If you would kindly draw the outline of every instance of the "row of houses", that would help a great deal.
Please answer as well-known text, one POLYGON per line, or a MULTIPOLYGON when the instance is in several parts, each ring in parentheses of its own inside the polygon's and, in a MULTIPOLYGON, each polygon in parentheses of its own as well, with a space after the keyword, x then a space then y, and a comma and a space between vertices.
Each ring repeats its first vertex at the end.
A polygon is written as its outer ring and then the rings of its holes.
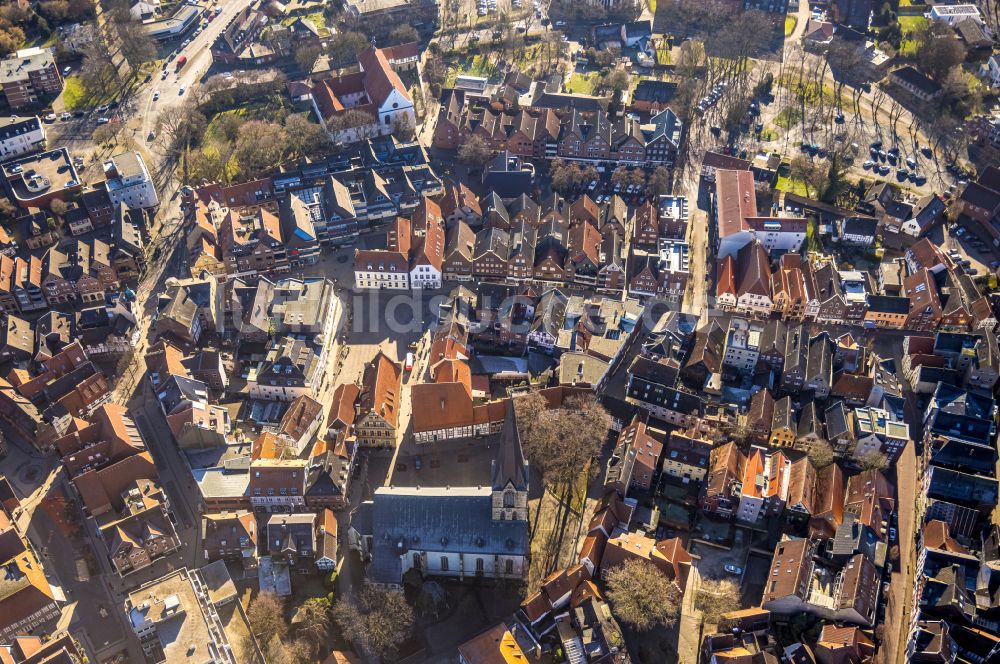
POLYGON ((760 318, 775 316, 787 321, 814 321, 820 323, 846 323, 869 328, 907 330, 963 330, 992 329, 997 323, 991 302, 983 296, 973 279, 928 239, 923 238, 906 250, 902 257, 883 261, 876 275, 866 271, 838 269, 835 257, 811 253, 805 258, 796 253, 784 253, 772 268, 768 252, 762 243, 755 239, 745 245, 735 254, 719 261, 715 297, 716 306, 722 311, 760 318))
POLYGON ((87 517, 92 520, 104 543, 113 569, 122 577, 145 568, 179 548, 180 542, 168 513, 171 509, 167 495, 159 484, 156 466, 137 427, 123 406, 107 403, 95 410, 87 420, 75 419, 66 432, 53 443, 87 517))
POLYGON ((687 201, 681 197, 664 196, 657 206, 647 201, 633 211, 617 196, 599 206, 586 193, 571 203, 556 193, 538 203, 527 195, 505 200, 493 192, 478 200, 464 185, 448 185, 439 205, 428 199, 418 207, 410 221, 400 219, 388 230, 385 250, 357 250, 355 260, 355 288, 364 289, 439 288, 443 280, 456 281, 486 280, 513 283, 535 282, 583 288, 612 293, 627 291, 636 298, 657 297, 678 303, 682 297, 689 277, 689 247, 683 240, 687 224, 687 201))
POLYGON ((338 155, 327 162, 286 169, 271 177, 225 187, 214 183, 196 189, 186 198, 190 221, 186 238, 192 277, 207 273, 219 276, 252 276, 287 271, 292 267, 316 262, 322 246, 340 246, 352 244, 361 232, 389 221, 400 215, 411 215, 425 197, 441 194, 442 185, 427 164, 426 155, 418 145, 364 143, 352 161, 349 155, 338 155))
MULTIPOLYGON (((40 346, 36 354, 30 362, 23 362, 11 370, 6 379, 0 379, 0 417, 16 434, 33 443, 40 451, 47 452, 52 450, 53 441, 63 435, 81 419, 86 420, 98 408, 110 401, 112 388, 108 379, 76 338, 70 338, 65 319, 51 319, 43 324, 54 323, 60 327, 44 347, 40 346), (64 339, 64 344, 57 337, 64 339)), ((118 344, 118 348, 135 342, 131 336, 118 344)))
POLYGON ((599 163, 604 162, 640 166, 673 165, 682 141, 683 124, 668 107, 653 114, 646 123, 632 117, 618 118, 610 115, 598 104, 585 104, 596 108, 585 110, 578 108, 572 95, 565 95, 564 105, 536 105, 531 100, 522 108, 519 103, 491 104, 467 90, 451 89, 444 92, 433 139, 434 148, 456 150, 473 138, 477 138, 495 152, 506 151, 517 157, 546 160, 558 158, 567 160, 599 163))
MULTIPOLYGON (((956 661, 996 657, 1000 650, 1000 605, 994 592, 1000 567, 999 532, 988 516, 997 504, 996 459, 996 403, 988 391, 958 388, 944 374, 933 389, 923 416, 924 426, 915 524, 916 562, 912 589, 913 612, 906 628, 906 654, 912 660, 956 661)), ((960 366, 968 362, 976 347, 964 339, 938 338, 931 349, 921 348, 914 338, 907 341, 912 366, 923 367, 923 359, 943 358, 947 361, 938 369, 960 371, 960 366)))

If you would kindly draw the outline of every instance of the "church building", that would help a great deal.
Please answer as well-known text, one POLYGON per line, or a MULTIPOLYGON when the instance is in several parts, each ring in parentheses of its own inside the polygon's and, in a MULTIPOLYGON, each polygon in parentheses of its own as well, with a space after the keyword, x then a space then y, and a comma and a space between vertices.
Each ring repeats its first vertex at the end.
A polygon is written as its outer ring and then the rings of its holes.
MULTIPOLYGON (((491 463, 463 476, 452 472, 438 472, 417 477, 402 452, 396 467, 408 468, 409 475, 394 473, 388 486, 377 489, 372 500, 360 505, 352 524, 352 540, 371 561, 367 573, 371 582, 393 586, 400 585, 405 574, 414 568, 426 577, 474 578, 478 577, 524 579, 528 570, 529 541, 528 530, 528 470, 524 459, 512 405, 508 403, 503 427, 491 463), (444 485, 434 479, 466 480, 459 485, 444 485)), ((441 457, 445 461, 463 456, 456 446, 486 445, 481 439, 442 442, 441 457)), ((441 468, 429 443, 420 447, 422 466, 441 468)))

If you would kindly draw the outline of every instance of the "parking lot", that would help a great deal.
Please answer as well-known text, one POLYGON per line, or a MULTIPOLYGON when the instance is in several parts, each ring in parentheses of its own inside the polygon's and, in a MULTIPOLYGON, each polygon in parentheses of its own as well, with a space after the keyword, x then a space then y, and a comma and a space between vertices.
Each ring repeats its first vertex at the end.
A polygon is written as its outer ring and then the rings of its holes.
POLYGON ((941 229, 942 241, 938 243, 948 254, 950 258, 962 268, 966 273, 975 278, 994 273, 1000 265, 996 250, 988 240, 976 234, 976 228, 957 222, 946 226, 942 225, 941 229))
POLYGON ((722 579, 726 578, 731 579, 739 583, 743 577, 743 572, 749 552, 749 545, 746 541, 734 545, 730 548, 710 545, 703 542, 697 542, 691 549, 692 554, 700 555, 700 559, 696 565, 702 578, 722 579), (737 573, 729 570, 739 570, 737 573))
POLYGON ((918 151, 914 150, 909 157, 901 154, 899 148, 895 146, 886 148, 881 139, 871 143, 869 147, 869 157, 862 164, 863 169, 879 175, 890 182, 894 180, 898 183, 908 182, 920 187, 926 184, 927 178, 922 172, 926 166, 930 165, 933 155, 929 147, 925 146, 918 151))

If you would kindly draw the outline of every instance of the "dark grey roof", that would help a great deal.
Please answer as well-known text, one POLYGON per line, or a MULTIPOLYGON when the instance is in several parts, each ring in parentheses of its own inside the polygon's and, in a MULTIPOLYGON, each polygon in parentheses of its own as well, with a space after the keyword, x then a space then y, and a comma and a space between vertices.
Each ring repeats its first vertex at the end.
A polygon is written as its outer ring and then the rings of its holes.
POLYGON ((991 419, 994 403, 993 399, 952 386, 944 384, 939 384, 936 389, 933 396, 933 405, 940 410, 954 414, 984 419, 991 419))
POLYGON ((157 397, 168 415, 183 402, 205 400, 209 389, 203 382, 174 374, 171 374, 167 380, 157 391, 157 397))
POLYGON ((831 382, 832 378, 832 368, 833 354, 829 337, 824 333, 810 340, 809 345, 806 376, 806 380, 809 381, 819 377, 824 378, 828 386, 831 382))
POLYGON ((785 396, 775 402, 772 418, 771 426, 773 430, 781 428, 787 428, 795 431, 797 427, 795 419, 795 415, 790 396, 785 396))
POLYGON ((843 402, 839 400, 828 406, 824 413, 824 417, 827 433, 829 439, 836 439, 839 435, 849 434, 854 435, 849 424, 846 410, 843 402))
POLYGON ((766 322, 761 333, 758 347, 760 353, 777 353, 783 357, 785 351, 786 337, 788 329, 784 321, 777 319, 773 319, 766 322))
POLYGON ((500 449, 494 462, 491 475, 493 490, 501 490, 510 483, 518 491, 528 491, 528 481, 523 453, 512 400, 508 399, 500 449))
POLYGON ((802 408, 799 417, 797 432, 797 436, 801 438, 807 437, 815 435, 822 439, 824 438, 822 423, 818 416, 815 401, 809 400, 802 408))
POLYGON ((412 549, 448 553, 481 554, 489 568, 493 563, 493 556, 527 556, 529 550, 528 521, 493 521, 492 516, 492 492, 490 488, 447 488, 383 487, 376 490, 372 506, 372 562, 368 572, 372 581, 378 583, 400 583, 402 575, 400 555, 412 549))
POLYGON ((863 553, 870 561, 875 562, 878 539, 872 530, 860 522, 854 514, 845 513, 843 521, 837 529, 831 544, 831 555, 836 556, 850 557, 857 553, 863 553))
POLYGON ((868 295, 867 300, 869 310, 879 312, 902 314, 907 314, 910 307, 910 301, 908 297, 902 297, 875 295, 868 295))
POLYGON ((631 22, 624 24, 626 37, 630 39, 635 38, 650 37, 652 33, 652 23, 649 19, 631 22))
POLYGON ((540 298, 531 327, 532 332, 542 330, 553 338, 557 338, 565 320, 566 308, 568 301, 567 296, 557 289, 550 289, 540 298))
POLYGON ((648 101, 653 102, 666 103, 673 99, 677 92, 678 87, 676 83, 664 81, 658 81, 654 79, 642 79, 633 92, 633 100, 648 101))
POLYGON ((925 94, 930 95, 937 94, 942 88, 935 82, 911 66, 906 66, 891 72, 891 75, 901 81, 918 89, 925 94))
POLYGON ((849 217, 842 222, 842 235, 856 235, 874 237, 877 229, 878 223, 876 219, 868 217, 849 217))

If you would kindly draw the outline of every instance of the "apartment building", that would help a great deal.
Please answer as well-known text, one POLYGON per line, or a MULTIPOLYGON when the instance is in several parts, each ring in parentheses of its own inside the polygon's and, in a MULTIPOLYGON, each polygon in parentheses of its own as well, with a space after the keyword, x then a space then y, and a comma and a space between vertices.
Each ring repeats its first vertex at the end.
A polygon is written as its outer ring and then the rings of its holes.
POLYGON ((103 164, 105 179, 105 185, 110 199, 115 208, 124 203, 129 209, 141 209, 154 208, 160 205, 155 185, 141 155, 136 152, 127 152, 113 156, 103 164))
POLYGON ((15 111, 40 104, 49 98, 57 95, 62 91, 63 83, 52 50, 41 47, 32 47, 19 50, 0 61, 0 88, 10 108, 15 111))
POLYGON ((16 115, 0 117, 0 159, 5 159, 17 157, 45 147, 46 136, 45 128, 38 116, 20 117, 16 115))

